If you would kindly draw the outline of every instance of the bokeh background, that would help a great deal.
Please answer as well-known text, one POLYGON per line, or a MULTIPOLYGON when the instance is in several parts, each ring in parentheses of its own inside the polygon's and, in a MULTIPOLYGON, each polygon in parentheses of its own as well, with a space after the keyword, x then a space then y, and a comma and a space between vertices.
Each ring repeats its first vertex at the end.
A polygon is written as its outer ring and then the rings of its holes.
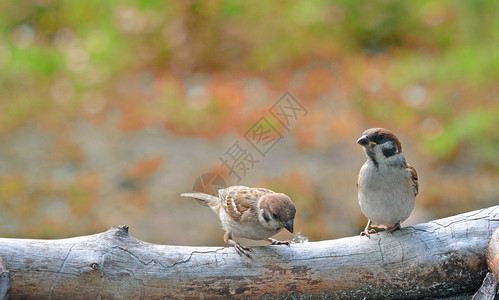
MULTIPOLYGON (((369 127, 387 127, 400 137, 407 160, 417 168, 421 182, 415 210, 407 225, 499 204, 499 13, 497 0, 391 1, 246 1, 224 0, 192 1, 90 1, 21 0, 0 2, 0 237, 60 238, 101 232, 113 225, 129 224, 131 234, 142 240, 161 244, 224 245, 218 219, 210 210, 178 194, 191 191, 198 176, 212 172, 220 175, 227 185, 240 184, 265 187, 289 194, 298 208, 295 229, 311 240, 329 239, 358 234, 367 222, 357 205, 356 176, 366 157, 355 141, 369 127), (255 161, 239 180, 220 160, 235 143, 247 151, 254 151, 244 136, 263 116, 282 137, 264 156, 253 153, 255 161), (288 91, 307 111, 296 116, 289 131, 270 115, 272 106, 288 91)), ((290 239, 290 233, 281 233, 277 238, 290 239)))

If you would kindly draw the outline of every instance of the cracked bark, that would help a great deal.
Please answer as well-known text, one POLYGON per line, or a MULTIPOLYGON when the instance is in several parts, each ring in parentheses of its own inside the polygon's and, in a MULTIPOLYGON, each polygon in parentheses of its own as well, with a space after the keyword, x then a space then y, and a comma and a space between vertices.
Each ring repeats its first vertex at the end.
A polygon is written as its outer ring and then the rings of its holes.
POLYGON ((113 227, 104 233, 59 240, 36 240, 0 238, 0 255, 11 278, 8 299, 69 299, 88 298, 125 299, 256 298, 387 298, 444 297, 474 293, 478 290, 487 272, 486 251, 489 240, 494 230, 499 227, 499 205, 489 208, 404 228, 390 235, 379 233, 368 238, 357 236, 333 240, 278 246, 253 247, 252 260, 239 255, 231 247, 194 247, 159 245, 143 242, 130 236, 126 226, 113 227))
POLYGON ((492 300, 496 298, 498 290, 499 266, 499 227, 494 232, 491 237, 487 251, 487 262, 490 272, 486 276, 481 287, 475 294, 472 299, 475 300, 492 300))
POLYGON ((7 291, 9 290, 10 286, 10 273, 5 267, 3 263, 3 260, 0 256, 0 300, 6 300, 7 298, 7 291))

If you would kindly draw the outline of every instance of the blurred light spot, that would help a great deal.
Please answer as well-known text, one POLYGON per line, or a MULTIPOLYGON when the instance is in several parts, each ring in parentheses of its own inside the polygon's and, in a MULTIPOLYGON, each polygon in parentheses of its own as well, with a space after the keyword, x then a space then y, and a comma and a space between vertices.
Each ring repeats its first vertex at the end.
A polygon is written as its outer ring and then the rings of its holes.
POLYGON ((199 110, 203 109, 209 104, 210 100, 210 98, 207 92, 205 87, 200 85, 194 85, 186 89, 186 102, 188 106, 192 109, 199 110))
POLYGON ((82 103, 84 110, 91 114, 95 114, 99 112, 105 107, 107 103, 106 99, 103 94, 99 91, 87 91, 82 97, 82 103))
POLYGON ((121 29, 126 32, 133 33, 137 33, 141 32, 144 28, 146 24, 146 18, 138 11, 132 7, 126 7, 120 6, 115 11, 115 15, 117 18, 121 29))
POLYGON ((88 63, 89 57, 88 53, 79 47, 75 46, 73 46, 68 49, 67 54, 67 65, 70 70, 77 72, 79 72, 83 70, 87 67, 88 63))
POLYGON ((194 97, 199 96, 206 93, 206 89, 203 86, 197 85, 189 88, 186 92, 186 97, 188 98, 192 98, 194 97))
POLYGON ((363 74, 360 80, 361 82, 362 87, 366 90, 372 93, 376 93, 380 91, 383 85, 384 78, 382 73, 376 69, 367 69, 363 74))
POLYGON ((418 84, 412 84, 407 86, 402 90, 401 95, 402 99, 408 106, 415 107, 423 107, 425 104, 426 97, 427 95, 426 88, 418 84))
POLYGON ((13 30, 13 41, 16 46, 23 48, 25 48, 29 46, 34 42, 35 34, 34 30, 33 29, 30 25, 26 24, 22 24, 17 27, 13 30))
POLYGON ((72 82, 69 79, 65 78, 61 78, 54 81, 54 82, 51 87, 51 95, 54 100, 59 103, 64 103, 70 100, 74 94, 74 90, 72 82))
POLYGON ((170 46, 174 48, 179 47, 188 41, 189 36, 188 32, 185 27, 185 25, 182 18, 178 18, 173 20, 166 25, 162 31, 162 35, 164 39, 170 46))
POLYGON ((68 28, 62 28, 57 31, 54 36, 53 41, 54 45, 58 48, 64 50, 65 50, 72 46, 76 43, 77 38, 73 30, 72 30, 68 28))
POLYGON ((433 117, 427 117, 420 123, 420 128, 423 133, 427 135, 434 135, 439 134, 443 127, 442 122, 437 119, 433 117))
POLYGON ((427 4, 422 7, 421 14, 424 21, 427 25, 432 26, 437 26, 444 22, 446 20, 448 13, 447 8, 444 4, 437 2, 428 2, 427 4))

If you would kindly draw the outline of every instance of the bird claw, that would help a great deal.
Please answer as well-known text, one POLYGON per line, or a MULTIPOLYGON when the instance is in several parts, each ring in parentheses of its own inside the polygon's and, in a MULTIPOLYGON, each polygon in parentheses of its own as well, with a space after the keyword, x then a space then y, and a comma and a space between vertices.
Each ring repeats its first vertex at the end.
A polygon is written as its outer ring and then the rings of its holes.
POLYGON ((376 230, 372 229, 369 229, 368 231, 367 227, 364 231, 360 232, 360 235, 363 236, 368 236, 366 237, 370 238, 370 234, 375 234, 377 233, 376 230))
POLYGON ((288 246, 292 243, 289 240, 285 241, 280 241, 272 238, 269 238, 265 240, 271 243, 271 245, 288 245, 288 246))
POLYGON ((388 226, 386 230, 384 231, 388 234, 389 234, 393 233, 396 229, 397 230, 401 228, 400 226, 400 223, 396 223, 396 224, 388 226))
POLYGON ((369 219, 367 224, 365 228, 360 234, 362 236, 368 236, 366 237, 370 238, 370 234, 375 234, 376 232, 375 230, 371 228, 372 221, 369 219))
POLYGON ((248 247, 244 247, 238 243, 236 243, 235 242, 234 247, 236 251, 239 255, 244 255, 249 258, 252 258, 250 254, 247 252, 253 252, 253 250, 252 249, 248 247))

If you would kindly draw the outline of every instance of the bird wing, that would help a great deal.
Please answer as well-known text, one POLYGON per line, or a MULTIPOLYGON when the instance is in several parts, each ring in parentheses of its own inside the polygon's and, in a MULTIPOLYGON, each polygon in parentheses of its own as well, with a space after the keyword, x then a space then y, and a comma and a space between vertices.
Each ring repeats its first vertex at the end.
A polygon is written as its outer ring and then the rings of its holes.
POLYGON ((418 176, 417 172, 414 167, 410 166, 412 165, 407 164, 407 169, 409 173, 409 176, 411 180, 410 185, 411 183, 412 187, 415 197, 418 193, 419 186, 418 181, 418 176))
POLYGON ((257 203, 260 198, 264 195, 273 192, 269 190, 261 188, 251 188, 243 186, 233 186, 219 191, 220 200, 225 212, 235 220, 240 221, 243 215, 247 212, 251 212, 251 210, 257 207, 257 203))

